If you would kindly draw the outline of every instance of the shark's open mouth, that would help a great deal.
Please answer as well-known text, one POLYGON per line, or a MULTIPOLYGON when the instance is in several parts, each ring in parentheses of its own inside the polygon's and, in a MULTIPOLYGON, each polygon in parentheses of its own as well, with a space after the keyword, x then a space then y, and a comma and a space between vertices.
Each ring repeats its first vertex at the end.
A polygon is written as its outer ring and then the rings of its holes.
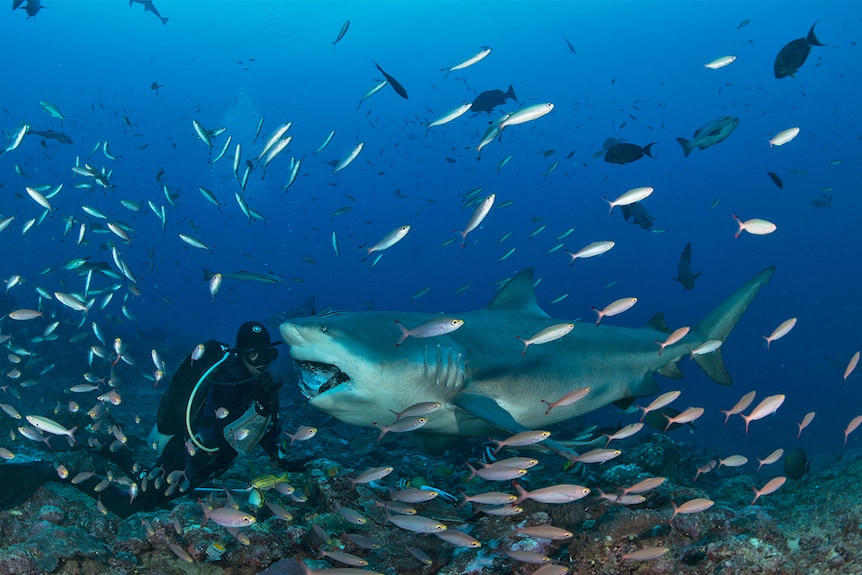
POLYGON ((335 365, 309 361, 296 361, 296 364, 300 371, 300 380, 299 385, 302 392, 307 398, 312 398, 350 380, 350 376, 343 372, 335 365))

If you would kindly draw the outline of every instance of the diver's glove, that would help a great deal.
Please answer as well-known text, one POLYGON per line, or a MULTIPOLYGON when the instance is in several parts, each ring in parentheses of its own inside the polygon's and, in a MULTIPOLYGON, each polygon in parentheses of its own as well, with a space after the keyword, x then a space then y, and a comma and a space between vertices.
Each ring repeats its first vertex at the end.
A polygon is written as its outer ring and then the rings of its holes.
POLYGON ((277 392, 281 386, 281 382, 273 380, 272 378, 267 376, 262 378, 258 383, 257 397, 255 401, 255 411, 262 416, 266 417, 270 415, 272 410, 273 400, 277 398, 277 392))
POLYGON ((256 413, 264 417, 268 417, 271 413, 271 402, 268 397, 262 400, 259 399, 255 401, 255 409, 256 413))

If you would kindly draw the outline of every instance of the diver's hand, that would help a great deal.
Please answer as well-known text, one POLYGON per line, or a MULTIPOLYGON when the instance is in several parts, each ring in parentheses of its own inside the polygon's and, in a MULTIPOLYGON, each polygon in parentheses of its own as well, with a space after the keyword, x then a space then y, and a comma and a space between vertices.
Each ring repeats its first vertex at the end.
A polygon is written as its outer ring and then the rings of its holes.
POLYGON ((255 403, 255 409, 256 413, 264 417, 268 417, 271 412, 271 403, 268 398, 262 400, 258 399, 255 403))
POLYGON ((258 386, 259 392, 261 397, 269 397, 276 393, 280 389, 282 385, 281 381, 277 381, 272 378, 270 374, 266 373, 259 379, 258 386))

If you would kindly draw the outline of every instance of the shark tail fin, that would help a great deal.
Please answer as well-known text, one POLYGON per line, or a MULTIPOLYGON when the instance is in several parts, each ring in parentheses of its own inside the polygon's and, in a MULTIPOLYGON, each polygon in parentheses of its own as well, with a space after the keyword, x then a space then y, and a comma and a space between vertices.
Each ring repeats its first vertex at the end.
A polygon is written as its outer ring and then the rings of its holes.
MULTIPOLYGON (((735 326, 762 286, 766 285, 774 273, 774 267, 769 267, 760 272, 738 289, 728 298, 711 312, 694 327, 693 331, 705 340, 719 340, 723 342, 735 326)), ((702 355, 696 355, 692 358, 710 379, 722 385, 732 385, 732 379, 727 371, 719 348, 714 352, 702 355)))

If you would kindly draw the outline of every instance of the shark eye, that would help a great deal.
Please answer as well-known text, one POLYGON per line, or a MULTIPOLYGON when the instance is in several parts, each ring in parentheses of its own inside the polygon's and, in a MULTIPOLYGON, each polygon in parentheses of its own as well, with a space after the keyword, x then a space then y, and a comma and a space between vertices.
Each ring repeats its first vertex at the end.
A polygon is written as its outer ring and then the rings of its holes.
POLYGON ((320 331, 324 333, 328 332, 327 331, 327 327, 324 325, 320 325, 319 328, 320 331))

